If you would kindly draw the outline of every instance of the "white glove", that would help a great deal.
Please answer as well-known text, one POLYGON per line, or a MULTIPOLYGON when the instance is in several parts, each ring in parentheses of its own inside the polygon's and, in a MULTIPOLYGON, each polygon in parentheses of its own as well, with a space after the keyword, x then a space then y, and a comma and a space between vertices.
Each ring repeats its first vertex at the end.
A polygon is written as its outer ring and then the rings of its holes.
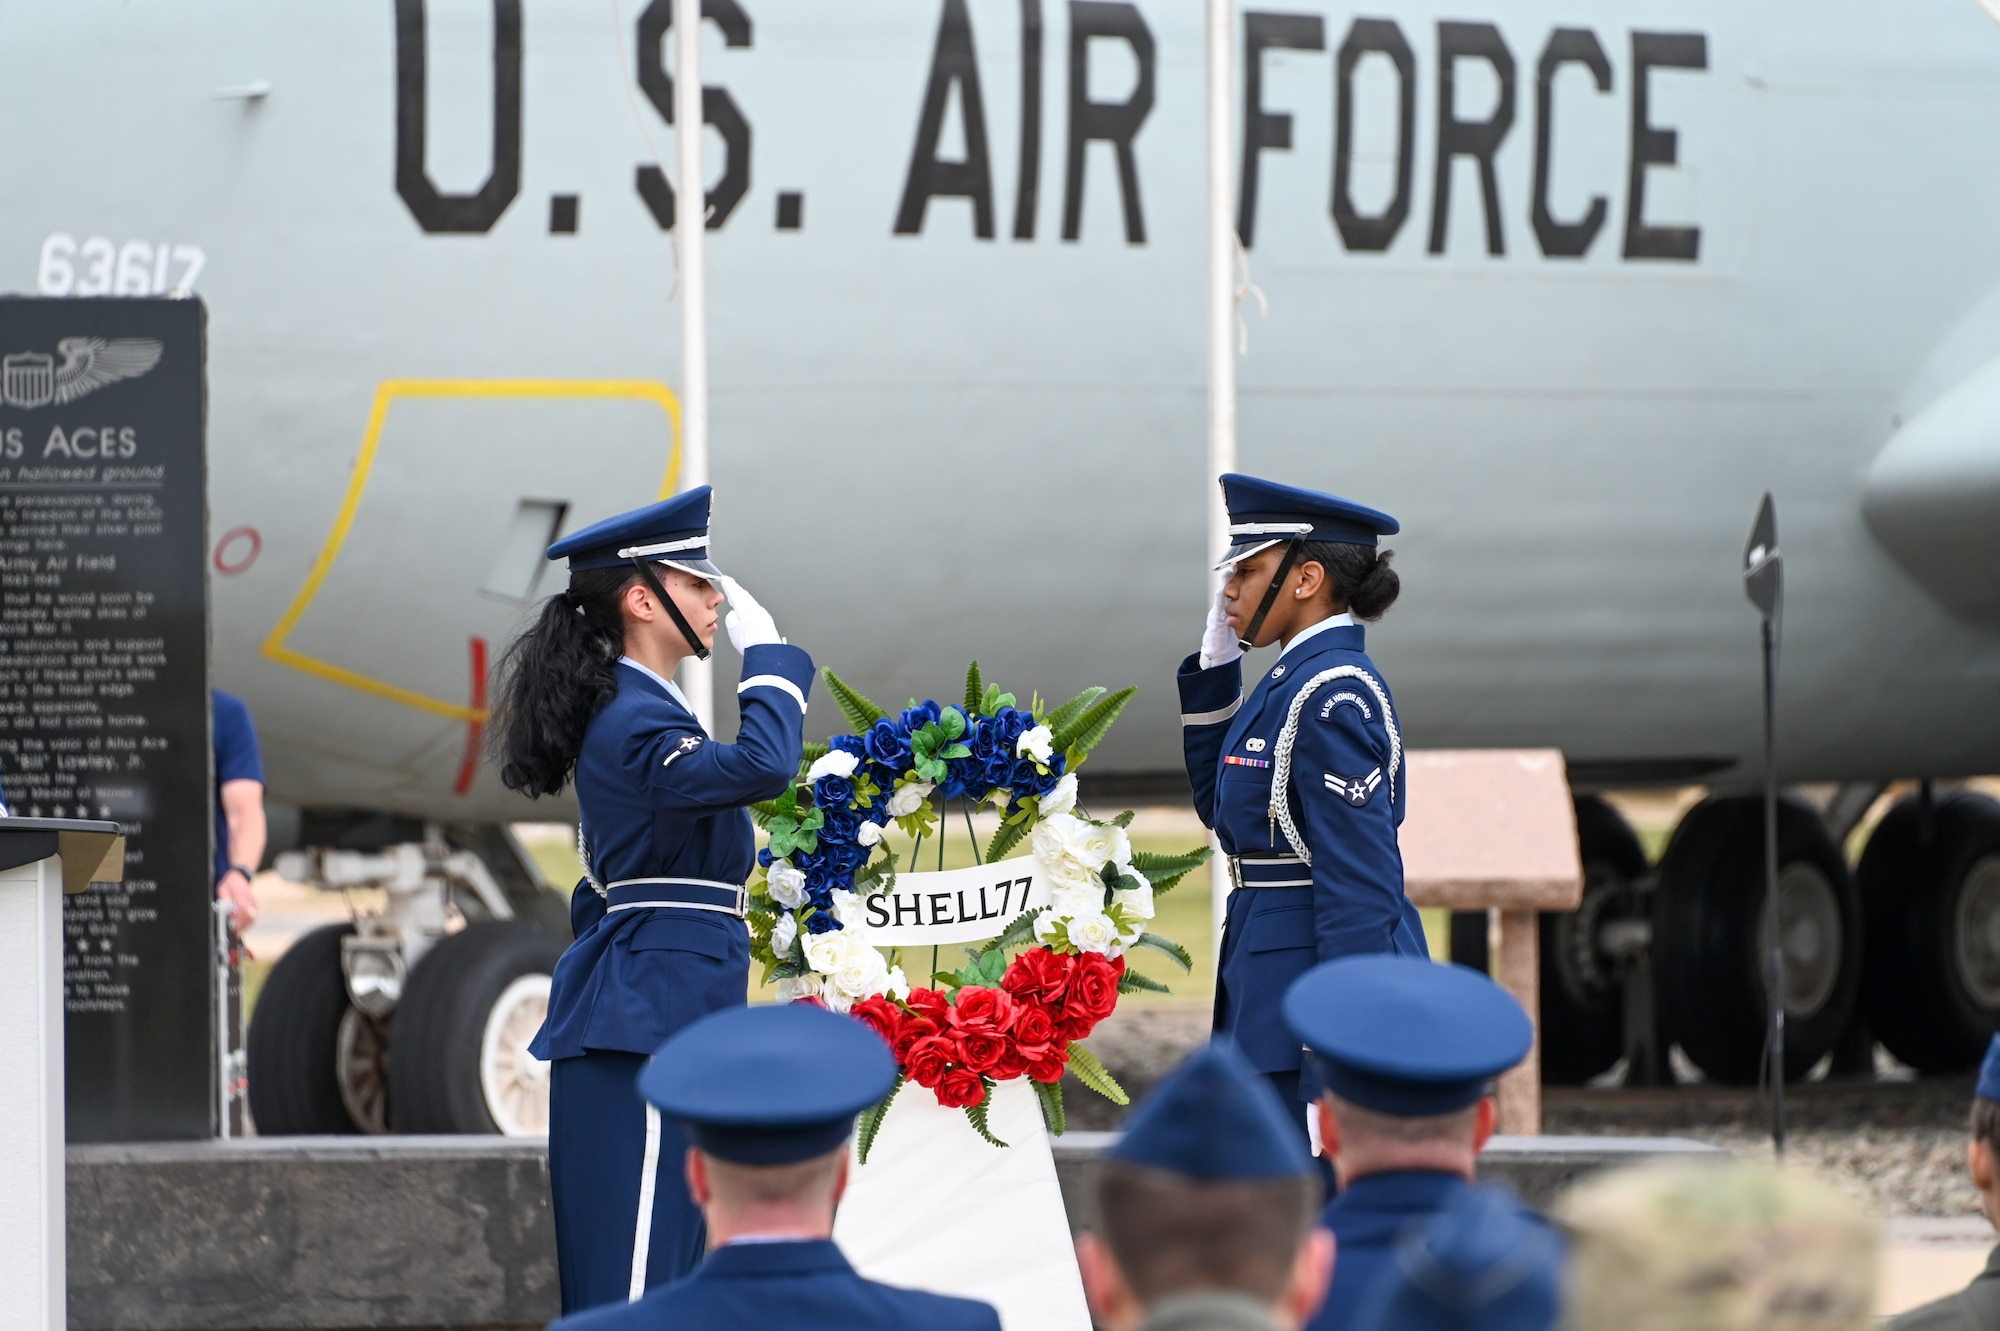
POLYGON ((724 626, 732 646, 740 653, 753 646, 782 644, 785 640, 780 634, 770 613, 745 589, 732 578, 720 576, 718 582, 730 606, 724 621, 724 626))
POLYGON ((1225 587, 1218 587, 1209 612, 1200 649, 1200 665, 1204 669, 1238 660, 1243 654, 1236 633, 1227 623, 1227 600, 1225 587))
POLYGON ((1305 1112, 1306 1127, 1312 1155, 1316 1157, 1323 1155, 1324 1150, 1316 1104, 1307 1106, 1305 1112))

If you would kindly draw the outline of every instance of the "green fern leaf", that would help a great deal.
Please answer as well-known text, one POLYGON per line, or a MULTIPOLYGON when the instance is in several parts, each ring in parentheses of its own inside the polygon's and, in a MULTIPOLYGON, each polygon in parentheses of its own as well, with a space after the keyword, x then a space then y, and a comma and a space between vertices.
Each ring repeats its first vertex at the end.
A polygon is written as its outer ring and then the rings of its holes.
POLYGON ((1137 693, 1136 686, 1127 686, 1096 701, 1054 733, 1051 745, 1055 751, 1072 755, 1068 761, 1074 767, 1105 735, 1122 710, 1137 693))
POLYGON ((1068 1068, 1085 1086, 1118 1105, 1130 1105, 1130 1097, 1093 1053, 1078 1042, 1072 1041, 1068 1046, 1068 1068))
POLYGON ((1028 829, 1025 821, 1020 823, 1003 823, 996 831, 989 844, 982 862, 989 864, 1003 858, 1026 836, 1028 829))
POLYGON ((1167 855, 1149 852, 1135 852, 1131 859, 1132 866, 1148 877, 1156 896, 1171 890, 1190 872, 1208 862, 1213 852, 1211 847, 1203 847, 1195 851, 1181 855, 1167 855))
POLYGON ((992 1096, 992 1083, 988 1082, 986 1098, 977 1104, 967 1107, 965 1113, 972 1126, 984 1140, 996 1147, 1007 1148, 1009 1144, 996 1137, 990 1129, 988 1119, 989 1107, 992 1096))
POLYGON ((1041 1104, 1046 1122, 1052 1135, 1061 1136, 1066 1130, 1066 1114, 1060 1082, 1052 1083, 1033 1082, 1034 1089, 1041 1104))
POLYGON ((1172 991, 1168 986, 1137 971, 1128 970, 1120 981, 1118 992, 1122 994, 1144 991, 1169 995, 1172 991))
POLYGON ((1059 732, 1107 691, 1103 686, 1090 686, 1040 720, 1053 732, 1059 732))
POLYGON ((860 1163, 866 1165, 871 1150, 882 1123, 891 1104, 905 1084, 906 1078, 900 1070, 890 1090, 880 1101, 861 1112, 855 1132, 860 1163))
POLYGON ((1135 945, 1149 948, 1167 955, 1176 961, 1184 972, 1192 972, 1192 958, 1186 949, 1176 942, 1157 934, 1146 932, 1139 937, 1135 945))
POLYGON ((1034 923, 1040 911, 1025 911, 1013 919, 1002 933, 988 945, 996 953, 1010 947, 1029 942, 1034 939, 1034 923))
POLYGON ((979 711, 986 692, 979 665, 975 659, 968 667, 966 678, 964 710, 969 715, 975 714, 979 711))
POLYGON ((841 710, 855 732, 862 732, 887 715, 882 709, 843 681, 829 668, 823 668, 822 675, 841 710))

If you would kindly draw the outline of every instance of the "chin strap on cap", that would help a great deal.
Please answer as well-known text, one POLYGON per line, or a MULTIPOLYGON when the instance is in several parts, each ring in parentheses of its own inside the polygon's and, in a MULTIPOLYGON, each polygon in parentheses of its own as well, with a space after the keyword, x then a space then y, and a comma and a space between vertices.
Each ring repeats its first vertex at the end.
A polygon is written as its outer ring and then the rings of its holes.
POLYGON ((703 644, 653 571, 649 564, 637 556, 630 556, 629 561, 664 608, 682 634, 698 660, 708 660, 711 654, 710 648, 703 644))
POLYGON ((1304 541, 1295 538, 1287 542, 1284 555, 1274 573, 1258 608, 1239 639, 1239 646, 1246 652, 1253 648, 1255 639, 1276 601, 1281 588, 1303 549, 1304 541))

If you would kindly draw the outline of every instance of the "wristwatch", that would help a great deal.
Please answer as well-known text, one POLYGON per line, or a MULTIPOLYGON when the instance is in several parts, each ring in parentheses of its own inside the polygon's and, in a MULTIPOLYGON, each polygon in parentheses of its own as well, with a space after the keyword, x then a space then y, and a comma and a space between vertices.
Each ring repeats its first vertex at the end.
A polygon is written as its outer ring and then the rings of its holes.
POLYGON ((254 884, 255 872, 247 867, 239 864, 231 864, 226 871, 224 877, 230 872, 241 874, 247 882, 254 884))

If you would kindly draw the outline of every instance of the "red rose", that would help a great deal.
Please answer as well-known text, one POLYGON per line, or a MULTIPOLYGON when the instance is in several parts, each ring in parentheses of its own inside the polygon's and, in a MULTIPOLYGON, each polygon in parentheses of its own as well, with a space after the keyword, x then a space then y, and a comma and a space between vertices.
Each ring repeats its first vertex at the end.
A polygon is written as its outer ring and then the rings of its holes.
POLYGON ((958 1040, 964 1066, 975 1073, 987 1074, 992 1072, 1007 1049, 1009 1043, 1004 1035, 988 1029, 963 1031, 958 1040))
POLYGON ((1071 959, 1060 956, 1045 947, 1037 947, 1020 953, 1009 966, 1002 979, 1002 987, 1017 1000, 1055 1006, 1061 1002, 1069 985, 1072 966, 1071 959))
POLYGON ((921 1016, 905 1015, 900 1022, 897 1035, 892 1046, 899 1061, 907 1065, 912 1049, 921 1041, 939 1033, 939 1028, 935 1022, 921 1016))
POLYGON ((1005 1040, 1001 1053, 994 1065, 987 1073, 995 1082, 1015 1080, 1025 1075, 1030 1065, 1030 1058, 1019 1045, 1010 1040, 1005 1040))
POLYGON ((1055 1020, 1055 1030, 1058 1041, 1066 1045, 1069 1041, 1087 1038, 1091 1034, 1098 1022, 1098 1018, 1079 1007, 1070 1007, 1055 1020))
POLYGON ((1072 980, 1066 1008, 1077 1009, 1100 1021, 1111 1014, 1118 1002, 1118 986, 1125 969, 1124 959, 1108 960, 1100 954, 1081 954, 1072 980))
POLYGON ((1051 1084, 1060 1080, 1066 1067, 1068 1055, 1066 1046, 1050 1046, 1046 1056, 1030 1062, 1027 1074, 1035 1082, 1051 1084))
POLYGON ((1026 1046, 1047 1044, 1055 1038, 1055 1022, 1048 1012, 1040 1006, 1024 1004, 1017 1006, 1011 1031, 1016 1043, 1026 1046))
POLYGON ((934 1090, 939 1104, 947 1108, 964 1108, 978 1104, 985 1099, 986 1093, 985 1085, 977 1074, 964 1068, 955 1068, 945 1074, 934 1090))
POLYGON ((872 996, 852 1005, 849 1014, 873 1028, 892 1048, 896 1045, 903 1013, 892 1001, 881 996, 872 996))
POLYGON ((802 996, 791 1001, 793 1005, 806 1005, 827 1010, 827 1005, 821 998, 814 996, 802 996))
POLYGON ((906 1063, 910 1079, 925 1087, 932 1088, 938 1087, 952 1065, 958 1061, 958 1049, 954 1042, 943 1036, 932 1036, 919 1041, 911 1050, 906 1063))
POLYGON ((978 986, 970 986, 959 989, 952 1019, 954 1025, 967 1028, 987 1027, 995 1031, 1004 1030, 1012 1018, 1015 1004, 1011 998, 1000 990, 978 986))
POLYGON ((912 1010, 942 1027, 948 1021, 950 1006, 945 995, 938 990, 918 988, 911 991, 904 1003, 912 1010))

